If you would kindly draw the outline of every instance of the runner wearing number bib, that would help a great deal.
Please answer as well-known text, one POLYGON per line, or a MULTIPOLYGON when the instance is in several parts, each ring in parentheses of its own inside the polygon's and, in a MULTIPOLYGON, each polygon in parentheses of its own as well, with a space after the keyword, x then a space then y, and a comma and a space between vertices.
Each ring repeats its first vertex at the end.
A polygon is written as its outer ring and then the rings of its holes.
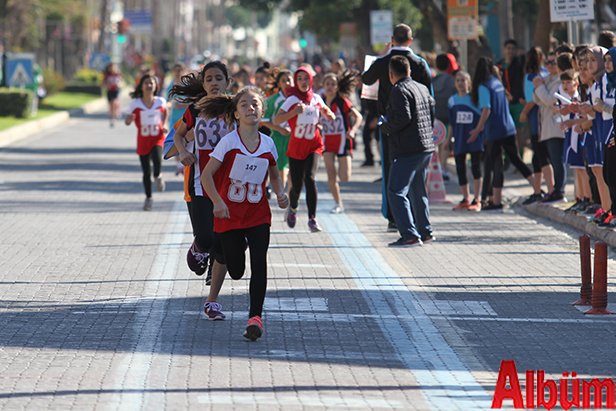
POLYGON ((167 116, 166 99, 154 96, 158 89, 158 85, 156 77, 149 75, 144 75, 140 80, 134 92, 129 95, 134 99, 126 112, 125 124, 130 125, 134 120, 138 130, 137 143, 137 152, 139 156, 143 173, 143 182, 146 198, 143 209, 150 212, 153 202, 152 196, 151 163, 155 166, 153 171, 157 191, 164 191, 165 185, 161 175, 162 147, 167 130, 164 126, 167 116))
POLYGON ((288 122, 291 132, 287 153, 291 177, 290 206, 287 216, 287 225, 292 228, 296 225, 298 202, 304 183, 306 184, 306 199, 309 219, 308 224, 311 232, 317 232, 322 230, 316 219, 317 191, 315 176, 318 165, 319 155, 323 154, 323 145, 318 126, 320 114, 332 121, 336 118, 321 98, 312 92, 312 75, 305 67, 300 67, 294 74, 294 80, 295 86, 285 89, 288 97, 273 120, 273 125, 278 125, 288 122))
POLYGON ((323 83, 326 103, 335 115, 335 119, 330 121, 322 117, 320 121, 323 130, 325 150, 323 154, 328 177, 328 185, 335 201, 335 207, 329 212, 335 214, 342 213, 344 209, 342 203, 338 179, 342 182, 349 182, 351 174, 351 160, 353 144, 353 139, 363 119, 362 115, 353 106, 350 100, 342 96, 351 94, 354 84, 354 80, 359 73, 351 70, 347 70, 341 74, 339 79, 336 73, 329 73, 325 75, 323 83), (339 167, 337 172, 335 161, 338 157, 339 167), (351 128, 350 116, 354 118, 354 123, 351 128))
POLYGON ((471 82, 470 75, 464 71, 458 71, 455 76, 455 86, 458 92, 449 98, 448 105, 450 124, 447 141, 451 141, 452 136, 454 140, 453 147, 456 169, 463 198, 461 202, 453 210, 481 211, 480 191, 482 182, 481 159, 484 149, 484 141, 485 137, 482 132, 477 139, 470 143, 468 141, 470 134, 478 125, 481 112, 471 101, 469 93, 471 82), (467 176, 466 163, 467 153, 471 158, 471 168, 474 180, 474 199, 471 203, 467 176))
POLYGON ((224 320, 225 316, 221 311, 222 307, 217 301, 219 292, 223 284, 226 271, 225 259, 220 239, 214 232, 213 204, 205 192, 201 183, 201 174, 210 159, 210 154, 221 140, 230 130, 223 120, 217 116, 212 118, 204 115, 196 105, 201 99, 223 93, 229 85, 229 74, 226 65, 218 61, 209 62, 199 73, 190 73, 182 78, 182 82, 171 89, 170 96, 180 96, 178 100, 191 104, 185 112, 182 120, 173 137, 174 144, 166 154, 166 158, 179 153, 181 163, 190 168, 187 185, 190 198, 189 208, 195 239, 187 253, 188 267, 198 275, 203 275, 207 269, 206 283, 211 286, 204 308, 205 316, 211 320, 224 320), (192 142, 193 146, 187 146, 187 141, 192 142))
POLYGON ((268 200, 265 195, 265 185, 268 172, 271 185, 277 196, 279 208, 287 208, 288 202, 276 163, 278 155, 273 140, 257 130, 263 113, 264 99, 262 92, 257 87, 244 87, 235 97, 221 96, 206 98, 200 101, 197 105, 209 119, 223 115, 227 123, 233 122, 238 124, 237 130, 224 137, 211 154, 211 158, 200 176, 203 186, 214 205, 214 229, 220 235, 229 273, 232 278, 237 280, 243 277, 245 270, 245 259, 246 239, 249 245, 251 266, 249 319, 244 336, 253 341, 259 338, 263 333, 262 313, 267 284, 267 252, 270 237, 271 213, 268 200))
MULTIPOLYGON (((271 137, 276 145, 276 147, 279 157, 277 163, 280 174, 284 185, 287 183, 288 167, 289 160, 286 154, 290 137, 290 129, 286 123, 278 126, 274 126, 272 120, 278 112, 280 108, 284 103, 287 97, 284 90, 293 85, 293 73, 289 70, 281 70, 276 75, 275 83, 274 81, 269 90, 274 90, 275 94, 268 98, 266 102, 266 110, 261 125, 272 129, 271 137)), ((287 191, 287 193, 290 189, 290 182, 287 191)))

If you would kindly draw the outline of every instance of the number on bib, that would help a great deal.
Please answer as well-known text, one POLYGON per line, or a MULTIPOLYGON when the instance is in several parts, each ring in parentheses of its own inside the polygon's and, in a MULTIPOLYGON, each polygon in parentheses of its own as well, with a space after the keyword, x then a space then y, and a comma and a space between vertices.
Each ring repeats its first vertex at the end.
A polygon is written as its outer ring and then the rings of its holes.
POLYGON ((304 138, 308 140, 312 140, 315 136, 316 126, 315 124, 298 124, 295 129, 295 133, 294 134, 296 138, 304 138))
POLYGON ((259 203, 263 196, 262 186, 258 184, 246 183, 239 180, 231 179, 231 183, 228 192, 228 197, 230 201, 238 203, 242 203, 246 199, 251 203, 259 203))
POLYGON ((471 112, 458 111, 456 119, 457 124, 472 124, 473 120, 473 113, 471 112))
POLYGON ((228 130, 224 124, 221 124, 221 120, 215 119, 208 120, 200 117, 196 124, 195 129, 197 147, 202 150, 214 149, 228 130))
POLYGON ((140 132, 142 137, 158 136, 159 134, 159 126, 156 124, 149 125, 145 124, 142 124, 140 128, 140 132))

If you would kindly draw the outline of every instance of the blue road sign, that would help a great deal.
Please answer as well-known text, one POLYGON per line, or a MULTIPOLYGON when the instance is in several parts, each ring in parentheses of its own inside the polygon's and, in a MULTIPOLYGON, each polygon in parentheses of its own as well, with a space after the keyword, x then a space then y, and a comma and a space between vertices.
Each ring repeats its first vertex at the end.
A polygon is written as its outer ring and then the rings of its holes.
POLYGON ((6 62, 7 66, 7 86, 12 87, 27 86, 33 84, 33 58, 15 58, 9 57, 6 62))
POLYGON ((90 68, 100 71, 103 71, 105 68, 110 62, 111 61, 109 55, 105 53, 101 53, 95 52, 97 53, 92 53, 92 55, 89 64, 90 68))

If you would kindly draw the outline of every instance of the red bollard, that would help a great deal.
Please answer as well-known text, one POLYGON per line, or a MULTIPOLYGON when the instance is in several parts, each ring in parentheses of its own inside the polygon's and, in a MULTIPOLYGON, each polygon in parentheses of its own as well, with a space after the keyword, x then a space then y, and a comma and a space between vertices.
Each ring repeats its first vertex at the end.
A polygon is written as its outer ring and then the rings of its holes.
POLYGON ((594 274, 592 294, 592 308, 584 314, 614 314, 607 310, 607 243, 599 241, 595 243, 595 255, 594 274))
POLYGON ((581 271, 581 275, 582 283, 580 293, 580 299, 572 303, 572 305, 591 305, 592 295, 591 270, 591 261, 590 238, 588 235, 583 235, 579 237, 580 247, 581 271))

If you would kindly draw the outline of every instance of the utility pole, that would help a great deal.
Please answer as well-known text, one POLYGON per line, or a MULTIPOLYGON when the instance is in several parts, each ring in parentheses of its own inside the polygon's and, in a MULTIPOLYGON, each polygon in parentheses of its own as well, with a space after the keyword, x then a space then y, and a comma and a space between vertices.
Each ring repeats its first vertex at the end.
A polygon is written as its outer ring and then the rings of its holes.
POLYGON ((97 48, 98 52, 104 52, 105 45, 106 29, 108 18, 107 12, 108 10, 108 0, 101 0, 100 29, 100 35, 99 35, 97 48))
POLYGON ((513 38, 513 29, 512 6, 512 0, 500 0, 499 6, 499 15, 500 35, 501 39, 500 44, 502 46, 506 40, 513 38))

